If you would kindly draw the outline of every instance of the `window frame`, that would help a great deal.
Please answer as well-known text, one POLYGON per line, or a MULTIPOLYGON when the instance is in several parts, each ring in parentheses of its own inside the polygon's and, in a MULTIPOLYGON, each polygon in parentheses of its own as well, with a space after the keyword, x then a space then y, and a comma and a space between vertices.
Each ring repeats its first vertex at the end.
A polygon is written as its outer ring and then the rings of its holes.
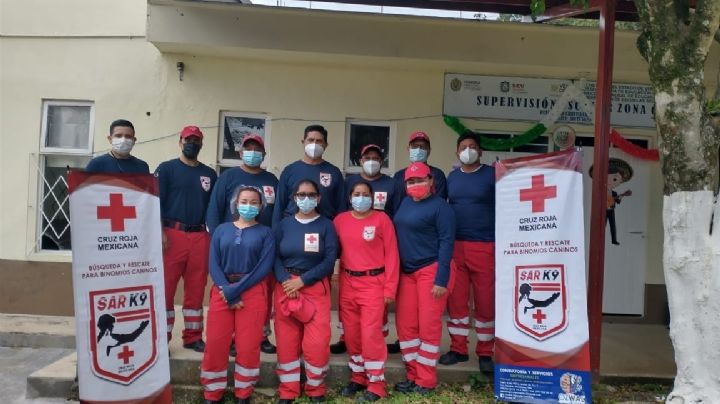
POLYGON ((228 117, 258 119, 264 120, 264 133, 261 135, 264 141, 266 150, 270 150, 270 145, 271 119, 270 114, 259 112, 248 112, 225 110, 219 110, 219 121, 217 137, 217 153, 216 158, 218 170, 219 172, 219 167, 236 167, 240 165, 242 160, 239 156, 235 159, 231 159, 223 158, 223 148, 225 124, 225 118, 228 117))
POLYGON ((42 99, 41 125, 41 129, 39 151, 40 155, 51 154, 72 155, 77 156, 92 155, 93 151, 93 147, 95 118, 95 107, 93 101, 83 100, 66 100, 42 99), (50 106, 90 107, 90 114, 88 126, 87 148, 72 148, 50 147, 46 146, 48 138, 48 114, 50 106))
POLYGON ((388 167, 381 167, 381 173, 391 176, 395 173, 396 141, 396 124, 394 121, 372 120, 348 118, 345 125, 345 136, 343 160, 343 168, 344 174, 357 174, 361 173, 362 167, 358 166, 350 166, 350 152, 352 125, 377 126, 388 128, 388 149, 387 153, 388 167))

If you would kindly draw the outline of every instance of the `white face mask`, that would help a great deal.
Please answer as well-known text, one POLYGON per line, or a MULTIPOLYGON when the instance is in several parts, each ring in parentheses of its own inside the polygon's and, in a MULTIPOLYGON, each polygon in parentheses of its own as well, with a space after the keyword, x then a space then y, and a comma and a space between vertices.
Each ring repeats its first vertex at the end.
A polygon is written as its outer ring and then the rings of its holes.
POLYGON ((479 153, 476 149, 466 148, 459 153, 459 159, 463 164, 467 164, 468 165, 476 163, 479 157, 479 153))
POLYGON ((112 137, 112 150, 119 153, 126 154, 130 153, 134 145, 134 140, 127 138, 120 138, 112 137))
POLYGON ((305 154, 312 159, 316 159, 320 158, 323 154, 324 153, 324 149, 322 145, 315 143, 311 143, 306 145, 305 144, 304 151, 305 149, 305 154))
POLYGON ((362 168, 365 174, 369 176, 375 176, 380 170, 381 166, 380 162, 372 160, 367 160, 369 161, 366 161, 362 164, 362 168))

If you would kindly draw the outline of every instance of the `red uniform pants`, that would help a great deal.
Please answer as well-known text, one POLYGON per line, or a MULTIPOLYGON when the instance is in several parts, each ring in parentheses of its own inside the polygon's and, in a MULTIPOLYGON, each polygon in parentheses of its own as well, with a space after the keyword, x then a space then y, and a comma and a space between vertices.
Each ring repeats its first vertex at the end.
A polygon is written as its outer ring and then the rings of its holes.
POLYGON ((419 386, 427 388, 435 388, 437 383, 436 366, 442 334, 442 319, 449 293, 452 289, 454 282, 455 265, 451 262, 450 277, 447 287, 449 291, 439 298, 435 298, 432 294, 438 264, 434 263, 411 273, 401 273, 400 277, 396 307, 396 323, 400 346, 407 373, 407 379, 413 381, 419 386))
POLYGON ((324 396, 326 391, 325 378, 328 368, 330 352, 329 347, 331 331, 330 326, 330 295, 329 282, 326 278, 309 286, 302 288, 300 292, 315 305, 316 311, 314 316, 308 323, 303 323, 290 316, 285 316, 280 309, 280 300, 285 295, 281 283, 276 283, 274 294, 275 322, 274 322, 277 347, 277 372, 280 382, 279 389, 279 398, 284 399, 295 399, 299 397, 301 392, 300 379, 300 358, 302 354, 307 380, 304 387, 307 397, 324 396))
POLYGON ((495 267, 494 242, 471 241, 455 241, 453 259, 457 266, 456 277, 456 284, 448 300, 448 313, 449 317, 447 325, 451 340, 451 350, 463 354, 468 354, 468 337, 470 330, 470 311, 469 307, 470 289, 472 289, 474 308, 474 326, 477 336, 476 355, 481 356, 492 356, 494 349, 495 319, 495 267))
POLYGON ((168 246, 163 253, 165 292, 165 299, 167 314, 167 320, 168 342, 171 338, 175 319, 174 298, 178 282, 182 276, 184 282, 183 313, 185 327, 182 334, 183 343, 188 344, 201 339, 203 330, 203 302, 208 273, 208 260, 210 237, 207 232, 186 232, 166 227, 162 228, 167 238, 168 246))
POLYGON ((383 336, 383 316, 385 312, 384 295, 384 275, 356 277, 343 272, 340 278, 340 294, 341 312, 344 323, 345 340, 349 357, 348 364, 351 370, 351 381, 368 387, 368 390, 382 397, 386 396, 384 370, 387 352, 383 336))
MULTIPOLYGON (((345 335, 344 326, 342 318, 342 303, 341 299, 338 299, 338 319, 337 328, 339 331, 339 336, 338 341, 345 341, 345 335)), ((385 339, 389 334, 389 329, 390 325, 389 324, 387 307, 386 306, 383 312, 382 327, 382 334, 385 339)))
POLYGON ((208 400, 221 400, 227 387, 228 361, 230 342, 234 333, 235 345, 237 352, 235 359, 234 378, 234 387, 235 396, 239 398, 248 398, 252 394, 254 386, 260 376, 260 343, 263 337, 263 327, 267 312, 267 284, 263 280, 240 295, 243 307, 239 309, 231 309, 220 295, 219 290, 216 286, 212 288, 208 313, 207 330, 206 336, 207 342, 201 366, 201 382, 205 390, 204 397, 208 400))

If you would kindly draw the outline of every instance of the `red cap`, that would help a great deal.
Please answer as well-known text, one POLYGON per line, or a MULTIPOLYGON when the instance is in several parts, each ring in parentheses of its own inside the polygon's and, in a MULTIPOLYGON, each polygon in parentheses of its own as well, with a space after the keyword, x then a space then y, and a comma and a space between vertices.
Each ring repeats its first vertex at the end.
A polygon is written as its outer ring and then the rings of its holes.
POLYGON ((380 146, 373 144, 368 144, 363 147, 361 151, 361 156, 362 156, 368 151, 373 149, 377 150, 381 157, 383 157, 383 153, 381 148, 380 147, 380 146))
POLYGON ((195 136, 201 139, 203 138, 203 134, 200 129, 196 126, 187 126, 182 129, 180 136, 183 139, 188 137, 195 136))
POLYGON ((298 294, 298 297, 294 299, 290 299, 285 296, 282 297, 280 301, 280 309, 283 315, 290 316, 303 323, 307 323, 314 317, 316 310, 314 303, 307 298, 302 294, 298 294))
POLYGON ((428 135, 424 132, 420 131, 416 131, 412 133, 411 133, 409 137, 409 143, 411 143, 416 140, 423 140, 429 143, 430 143, 430 139, 428 135))
POLYGON ((406 181, 412 178, 426 178, 431 176, 431 171, 429 167, 425 163, 419 162, 414 162, 408 166, 405 172, 404 180, 406 181))
POLYGON ((248 133, 250 134, 246 134, 243 138, 240 146, 243 147, 247 141, 254 141, 260 144, 263 148, 264 150, 265 146, 264 143, 264 139, 258 134, 252 133, 248 133))

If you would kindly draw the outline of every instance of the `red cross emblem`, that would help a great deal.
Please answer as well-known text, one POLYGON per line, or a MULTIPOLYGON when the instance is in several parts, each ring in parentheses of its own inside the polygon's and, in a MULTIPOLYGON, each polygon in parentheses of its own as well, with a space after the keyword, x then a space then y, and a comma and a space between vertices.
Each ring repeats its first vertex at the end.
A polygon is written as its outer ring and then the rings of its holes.
POLYGON ((536 322, 538 324, 542 324, 543 320, 547 318, 547 316, 539 309, 537 309, 535 313, 532 316, 532 317, 536 322))
POLYGON ((556 198, 557 194, 557 186, 545 186, 544 181, 544 174, 532 176, 532 185, 530 188, 520 189, 520 201, 532 201, 532 212, 536 213, 545 212, 545 200, 556 198))
POLYGON ((125 344, 122 351, 117 354, 117 358, 122 360, 124 364, 128 364, 131 358, 135 355, 134 351, 130 350, 130 348, 126 345, 125 344))
POLYGON ((110 202, 109 206, 97 206, 97 219, 109 219, 110 221, 112 232, 120 232, 125 230, 124 223, 125 219, 136 219, 136 211, 135 206, 125 206, 123 203, 123 194, 119 193, 111 193, 109 196, 110 202))
POLYGON ((313 243, 314 244, 317 240, 317 239, 312 233, 307 239, 307 240, 309 243, 313 243))
POLYGON ((384 193, 376 193, 376 197, 377 201, 382 202, 384 202, 386 198, 385 197, 384 193))

